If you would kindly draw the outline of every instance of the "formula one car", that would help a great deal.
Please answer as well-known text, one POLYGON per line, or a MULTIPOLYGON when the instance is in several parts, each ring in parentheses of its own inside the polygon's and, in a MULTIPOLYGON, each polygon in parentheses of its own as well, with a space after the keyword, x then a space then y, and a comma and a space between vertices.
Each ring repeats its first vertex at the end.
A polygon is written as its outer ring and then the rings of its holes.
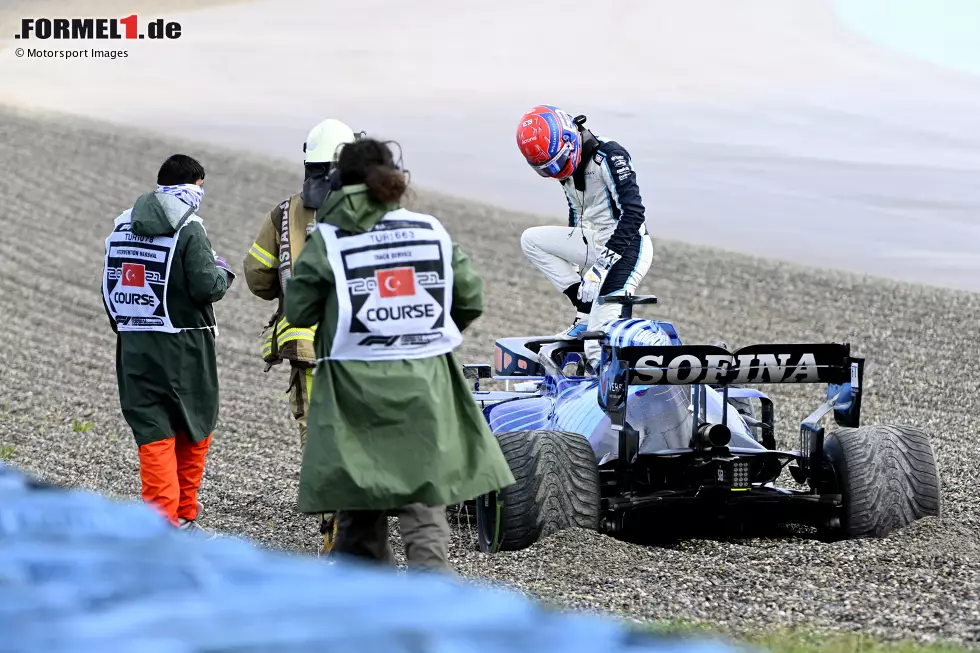
POLYGON ((579 527, 616 535, 650 523, 662 531, 686 520, 808 525, 827 539, 881 537, 920 518, 940 515, 940 492, 935 457, 926 432, 910 426, 860 426, 864 358, 852 355, 847 343, 757 344, 730 350, 724 345, 684 345, 670 321, 632 319, 632 305, 657 303, 654 296, 603 296, 596 301, 622 303, 624 318, 572 341, 539 336, 497 339, 494 365, 464 365, 464 372, 474 383, 474 394, 515 476, 516 484, 472 501, 481 551, 519 550, 562 528, 579 527), (777 449, 773 401, 747 384, 826 383, 826 400, 800 423, 799 449, 777 449), (585 375, 583 345, 585 339, 599 339, 603 351, 598 376, 585 375), (480 390, 480 380, 490 378, 507 383, 505 391, 480 390), (798 487, 794 489, 774 484, 786 467, 798 487), (838 428, 827 433, 819 422, 831 414, 838 428))

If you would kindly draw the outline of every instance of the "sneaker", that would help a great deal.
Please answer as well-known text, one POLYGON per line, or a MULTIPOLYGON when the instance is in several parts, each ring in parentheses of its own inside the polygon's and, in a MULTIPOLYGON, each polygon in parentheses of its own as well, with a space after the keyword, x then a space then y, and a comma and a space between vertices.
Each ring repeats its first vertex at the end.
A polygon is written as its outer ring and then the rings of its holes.
POLYGON ((207 539, 215 539, 217 535, 205 529, 198 524, 196 520, 187 520, 182 518, 178 518, 179 525, 178 528, 183 531, 195 536, 205 537, 207 539))

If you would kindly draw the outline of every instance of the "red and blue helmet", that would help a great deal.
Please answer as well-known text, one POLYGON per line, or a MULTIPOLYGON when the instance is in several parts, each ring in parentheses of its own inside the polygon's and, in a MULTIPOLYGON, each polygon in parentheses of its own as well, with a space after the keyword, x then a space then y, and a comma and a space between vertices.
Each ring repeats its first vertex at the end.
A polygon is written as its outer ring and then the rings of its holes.
POLYGON ((560 179, 570 176, 575 170, 581 158, 581 142, 577 127, 569 114, 551 105, 538 105, 523 116, 517 131, 517 145, 527 161, 542 177, 560 179))

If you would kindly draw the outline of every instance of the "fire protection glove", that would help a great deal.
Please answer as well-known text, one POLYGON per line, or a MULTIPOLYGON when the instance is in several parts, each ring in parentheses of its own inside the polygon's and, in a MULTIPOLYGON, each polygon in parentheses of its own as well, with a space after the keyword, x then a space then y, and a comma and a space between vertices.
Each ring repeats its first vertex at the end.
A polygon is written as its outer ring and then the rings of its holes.
POLYGON ((586 273, 583 277, 578 292, 578 299, 585 303, 592 303, 598 295, 603 284, 612 266, 621 259, 621 255, 615 253, 608 249, 603 249, 600 253, 595 263, 586 273))

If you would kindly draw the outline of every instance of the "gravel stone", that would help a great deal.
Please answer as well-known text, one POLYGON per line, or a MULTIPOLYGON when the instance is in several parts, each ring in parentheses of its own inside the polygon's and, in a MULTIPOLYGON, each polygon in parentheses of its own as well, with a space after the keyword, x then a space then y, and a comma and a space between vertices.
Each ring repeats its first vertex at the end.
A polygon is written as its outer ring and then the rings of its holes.
MULTIPOLYGON (((639 308, 636 315, 672 319, 687 343, 724 340, 734 347, 756 342, 849 341, 856 353, 867 355, 864 421, 917 425, 931 432, 942 479, 943 513, 883 539, 825 544, 799 529, 768 537, 692 539, 657 546, 629 543, 586 531, 563 531, 524 551, 487 556, 476 551, 474 526, 459 521, 453 535, 452 562, 467 578, 504 584, 562 606, 620 614, 628 619, 689 620, 737 633, 772 627, 861 632, 885 638, 980 643, 980 498, 977 491, 978 359, 980 355, 980 295, 801 267, 657 239, 653 265, 640 292, 659 295, 659 306, 639 308)), ((114 339, 99 299, 103 244, 114 218, 152 185, 161 160, 179 150, 200 158, 208 172, 202 215, 216 250, 240 273, 242 260, 264 214, 301 186, 301 162, 286 163, 162 138, 79 119, 0 109, 0 203, 4 236, 0 241, 0 310, 5 333, 0 345, 0 452, 13 463, 50 481, 130 499, 139 498, 138 462, 133 438, 120 413, 114 371, 114 339)), ((275 306, 249 295, 242 278, 217 306, 221 415, 202 488, 206 527, 244 535, 272 548, 315 554, 319 539, 316 521, 295 511, 300 458, 297 432, 286 401, 286 367, 263 373, 260 332, 275 306)), ((413 204, 440 217, 484 275, 488 311, 468 332, 459 356, 467 362, 489 362, 495 337, 554 333, 571 319, 567 302, 524 260, 518 241, 524 227, 564 221, 560 200, 552 217, 522 215, 417 190, 413 204)), ((785 447, 795 444, 798 422, 820 401, 822 387, 774 387, 778 435, 785 447)), ((651 199, 652 232, 660 218, 651 199)))

